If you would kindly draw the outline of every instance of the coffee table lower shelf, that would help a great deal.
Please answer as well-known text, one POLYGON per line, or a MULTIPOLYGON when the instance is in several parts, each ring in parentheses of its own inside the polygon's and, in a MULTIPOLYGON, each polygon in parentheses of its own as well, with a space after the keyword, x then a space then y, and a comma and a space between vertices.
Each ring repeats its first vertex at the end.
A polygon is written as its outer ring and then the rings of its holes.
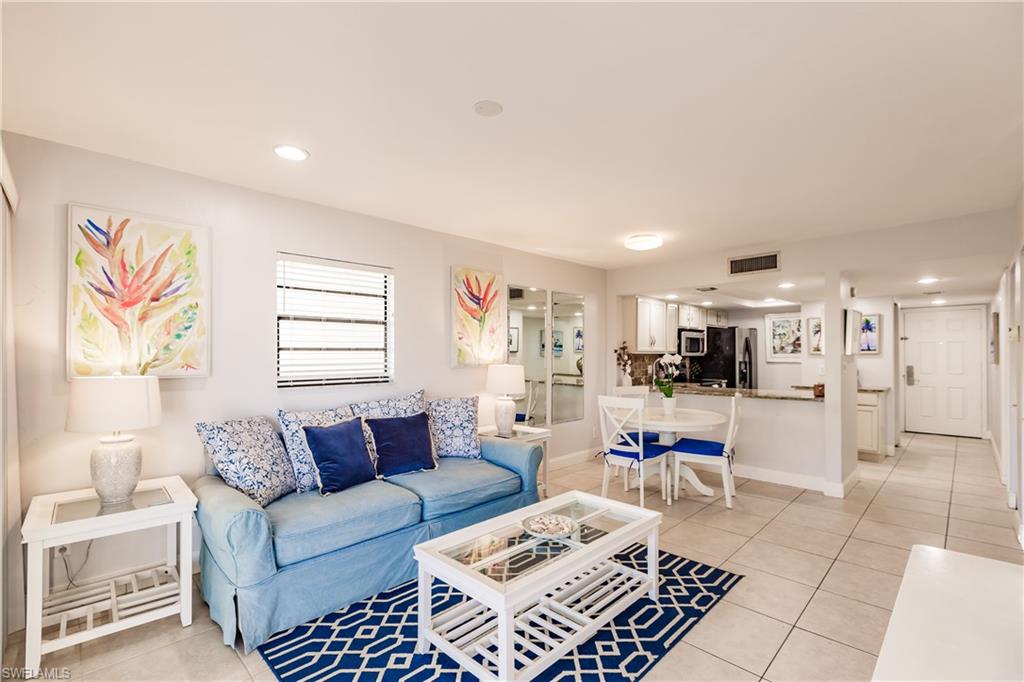
POLYGON ((591 637, 604 625, 645 595, 656 601, 657 588, 650 574, 632 569, 608 558, 596 564, 518 613, 511 620, 511 633, 504 632, 501 613, 470 599, 433 616, 420 636, 450 656, 471 673, 484 680, 530 680, 572 649, 591 637), (501 675, 501 653, 503 640, 511 645, 513 669, 511 675, 501 675))

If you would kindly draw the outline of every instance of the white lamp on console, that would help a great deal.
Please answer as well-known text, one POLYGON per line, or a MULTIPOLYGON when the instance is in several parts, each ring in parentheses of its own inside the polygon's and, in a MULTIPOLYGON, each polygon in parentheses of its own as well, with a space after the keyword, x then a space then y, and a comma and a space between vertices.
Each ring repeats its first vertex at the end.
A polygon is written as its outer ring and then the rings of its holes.
POLYGON ((523 395, 526 391, 524 366, 512 364, 495 364, 488 366, 486 391, 497 396, 495 403, 495 423, 499 437, 512 437, 516 410, 512 395, 523 395))
POLYGON ((141 472, 141 447, 133 435, 122 431, 149 428, 159 425, 161 418, 161 405, 158 379, 154 376, 116 376, 72 378, 66 422, 66 431, 110 434, 100 438, 100 443, 91 453, 90 466, 93 485, 102 504, 108 505, 122 503, 130 499, 138 483, 141 472))

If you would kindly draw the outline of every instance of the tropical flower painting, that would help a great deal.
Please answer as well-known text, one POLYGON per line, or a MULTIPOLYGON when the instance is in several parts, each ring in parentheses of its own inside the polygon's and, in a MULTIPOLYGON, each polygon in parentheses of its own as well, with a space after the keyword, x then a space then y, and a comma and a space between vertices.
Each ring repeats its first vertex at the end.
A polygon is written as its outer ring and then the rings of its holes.
POLYGON ((860 334, 860 344, 859 353, 876 354, 880 352, 879 338, 880 326, 880 314, 862 315, 860 334))
POLYGON ((453 266, 452 272, 452 362, 455 367, 479 366, 504 362, 508 348, 507 297, 503 280, 500 275, 467 267, 453 266))
POLYGON ((802 321, 799 315, 794 316, 785 314, 767 314, 765 318, 766 329, 767 357, 767 362, 800 362, 802 353, 802 321))
POLYGON ((207 228, 179 224, 128 213, 70 204, 67 348, 69 377, 110 375, 115 373, 167 377, 200 377, 209 375, 209 244, 207 228))

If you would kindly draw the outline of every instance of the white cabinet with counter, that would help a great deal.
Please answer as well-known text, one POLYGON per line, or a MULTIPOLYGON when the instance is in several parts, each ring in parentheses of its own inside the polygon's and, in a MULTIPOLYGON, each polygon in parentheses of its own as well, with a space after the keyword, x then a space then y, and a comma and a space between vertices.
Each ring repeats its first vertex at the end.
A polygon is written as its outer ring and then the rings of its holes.
MULTIPOLYGON (((646 297, 624 297, 623 302, 623 332, 624 338, 631 352, 640 353, 662 353, 666 351, 669 335, 668 325, 669 319, 668 306, 665 301, 646 297)), ((671 337, 675 339, 675 331, 673 327, 671 337)))
POLYGON ((857 446, 862 459, 881 461, 888 453, 888 449, 886 433, 886 397, 887 389, 860 389, 857 394, 857 446))
POLYGON ((686 304, 680 304, 678 327, 689 329, 705 329, 708 323, 708 311, 702 307, 686 304))

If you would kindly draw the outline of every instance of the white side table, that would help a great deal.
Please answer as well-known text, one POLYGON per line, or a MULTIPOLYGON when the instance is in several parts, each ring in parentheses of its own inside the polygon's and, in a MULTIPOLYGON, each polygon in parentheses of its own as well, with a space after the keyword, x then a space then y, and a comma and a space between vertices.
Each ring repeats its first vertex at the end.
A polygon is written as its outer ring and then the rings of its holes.
MULTIPOLYGON (((535 442, 540 444, 543 452, 542 461, 542 480, 541 487, 546 498, 548 494, 548 448, 552 433, 551 429, 518 424, 513 427, 513 434, 510 439, 528 442, 535 442)), ((479 432, 480 436, 488 436, 498 438, 496 426, 491 425, 480 427, 479 432)))
POLYGON ((38 496, 32 499, 22 527, 23 543, 27 545, 27 596, 25 646, 25 668, 39 670, 41 655, 178 613, 183 627, 191 625, 192 517, 198 500, 181 478, 174 476, 141 481, 131 500, 124 504, 102 507, 92 488, 38 496), (54 547, 160 526, 166 526, 166 558, 162 561, 128 569, 116 575, 80 582, 77 587, 50 589, 49 554, 54 547), (71 621, 83 622, 83 628, 68 632, 71 621), (43 629, 58 626, 48 639, 43 639, 43 629))

